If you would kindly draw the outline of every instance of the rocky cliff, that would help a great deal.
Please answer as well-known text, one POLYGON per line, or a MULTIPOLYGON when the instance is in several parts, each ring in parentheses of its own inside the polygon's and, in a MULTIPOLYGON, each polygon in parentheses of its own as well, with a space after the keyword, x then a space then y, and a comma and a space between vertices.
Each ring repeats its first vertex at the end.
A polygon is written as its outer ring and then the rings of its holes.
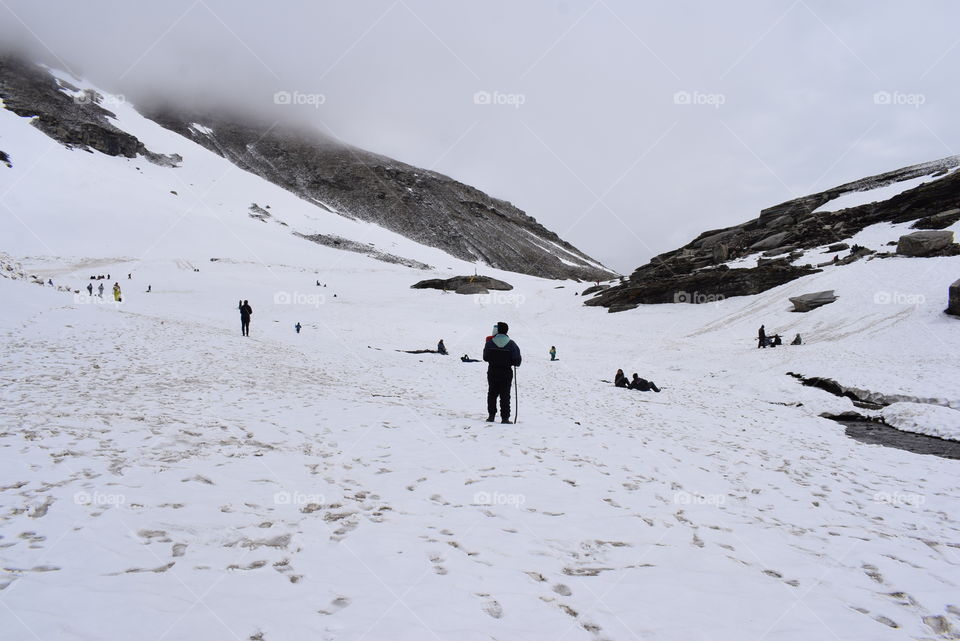
POLYGON ((287 189, 311 203, 341 215, 372 222, 428 246, 439 248, 454 256, 472 262, 480 261, 493 267, 550 278, 572 278, 584 280, 603 280, 616 275, 511 204, 437 172, 425 170, 326 138, 318 132, 299 128, 270 126, 220 114, 184 115, 168 108, 147 113, 151 119, 225 157, 238 166, 287 189))
MULTIPOLYGON (((186 117, 176 106, 144 113, 156 122, 206 147, 244 169, 286 189, 330 213, 374 223, 425 245, 441 249, 455 257, 505 270, 558 279, 603 280, 616 274, 586 255, 516 207, 451 178, 332 140, 312 130, 287 126, 264 126, 246 118, 235 118, 222 113, 186 117)), ((0 97, 4 108, 31 120, 31 124, 67 147, 131 158, 141 156, 160 165, 175 167, 183 160, 175 154, 166 156, 149 151, 139 139, 114 124, 115 114, 106 108, 113 98, 79 87, 53 75, 47 68, 7 55, 0 55, 0 97)), ((356 252, 348 240, 316 235, 307 238, 322 244, 356 252)), ((400 258, 382 254, 375 257, 403 263, 400 258)), ((3 153, 0 162, 9 165, 11 160, 3 153)))
MULTIPOLYGON (((812 266, 792 264, 806 249, 835 244, 841 249, 851 249, 842 243, 870 225, 882 222, 900 223, 915 220, 916 228, 934 228, 956 221, 953 210, 960 208, 960 171, 951 171, 960 164, 960 155, 902 168, 848 183, 814 194, 791 200, 762 210, 757 218, 731 227, 707 231, 679 249, 656 256, 618 285, 603 290, 584 304, 607 307, 611 311, 621 311, 647 303, 695 302, 686 299, 694 295, 704 300, 758 293, 816 271, 812 266), (828 203, 845 194, 867 191, 928 175, 931 180, 888 199, 833 211, 825 210, 828 203), (725 263, 757 254, 756 266, 731 268, 725 263)), ((865 255, 857 247, 838 264, 853 262, 865 255)))

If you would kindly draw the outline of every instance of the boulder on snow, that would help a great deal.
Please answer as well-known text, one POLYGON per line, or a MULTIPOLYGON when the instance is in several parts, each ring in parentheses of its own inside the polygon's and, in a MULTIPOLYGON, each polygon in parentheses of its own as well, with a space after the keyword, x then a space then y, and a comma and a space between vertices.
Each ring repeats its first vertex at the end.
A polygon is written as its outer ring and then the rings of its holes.
POLYGON ((431 288, 447 291, 453 291, 459 294, 485 294, 489 290, 512 290, 513 286, 505 282, 486 276, 476 275, 474 276, 457 276, 447 279, 427 279, 414 284, 410 288, 421 289, 431 288))
POLYGON ((806 312, 821 306, 834 302, 838 298, 834 294, 834 290, 827 290, 825 291, 810 293, 795 297, 790 297, 789 300, 794 306, 793 312, 806 312))
POLYGON ((960 278, 950 285, 949 290, 948 308, 944 311, 947 313, 955 316, 960 317, 960 278))
POLYGON ((591 286, 585 289, 580 295, 584 296, 590 295, 604 290, 609 288, 611 286, 604 284, 597 285, 591 286))
POLYGON ((948 247, 953 244, 953 231, 921 231, 901 236, 897 246, 897 254, 913 257, 921 257, 930 256, 948 247))

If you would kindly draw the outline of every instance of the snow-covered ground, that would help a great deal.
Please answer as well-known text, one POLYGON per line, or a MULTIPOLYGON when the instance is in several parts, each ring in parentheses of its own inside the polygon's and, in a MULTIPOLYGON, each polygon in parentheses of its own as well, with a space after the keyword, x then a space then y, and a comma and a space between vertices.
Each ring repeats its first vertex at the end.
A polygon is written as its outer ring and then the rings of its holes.
POLYGON ((826 270, 762 294, 701 305, 656 305, 616 315, 581 306, 580 285, 481 269, 516 289, 478 297, 408 288, 422 278, 472 273, 472 266, 380 230, 321 212, 193 145, 143 123, 129 127, 155 151, 185 156, 180 170, 63 149, 0 110, 0 134, 15 168, 0 168, 2 245, 27 271, 81 295, 0 277, 0 564, 0 639, 262 639, 440 639, 875 640, 956 638, 960 625, 960 488, 955 461, 856 442, 820 413, 853 410, 852 402, 800 384, 785 372, 834 378, 847 387, 942 401, 938 412, 957 412, 960 322, 943 314, 948 284, 960 276, 960 258, 871 260, 826 270), (458 355, 479 357, 484 337, 496 320, 506 320, 526 359, 519 371, 519 425, 485 424, 485 364, 461 364, 458 355), (249 218, 248 203, 268 204, 285 221, 376 243, 378 248, 434 265, 435 271, 417 271, 301 241, 280 225, 249 218), (125 291, 120 305, 84 296, 90 274, 109 274, 125 291), (791 313, 788 296, 835 289, 839 300, 807 314, 791 313), (618 366, 657 382, 661 394, 620 390, 608 384, 618 366), (756 328, 802 337, 803 346, 756 350, 756 328), (249 299, 254 311, 250 338, 240 337, 237 300, 249 299), (432 347, 443 337, 452 356, 397 352, 432 347))

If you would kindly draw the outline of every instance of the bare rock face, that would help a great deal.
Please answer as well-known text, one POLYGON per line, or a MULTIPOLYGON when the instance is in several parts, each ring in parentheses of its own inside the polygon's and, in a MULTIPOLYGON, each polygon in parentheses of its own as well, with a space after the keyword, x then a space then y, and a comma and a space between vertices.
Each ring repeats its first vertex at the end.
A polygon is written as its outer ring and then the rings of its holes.
POLYGON ((953 231, 921 231, 901 236, 897 246, 897 253, 904 256, 923 257, 938 255, 953 244, 953 231))
POLYGON ((5 108, 21 116, 33 118, 32 125, 65 146, 88 150, 95 150, 108 155, 132 158, 142 155, 150 161, 161 165, 174 166, 183 159, 176 155, 167 156, 151 152, 134 136, 116 127, 107 119, 116 115, 102 106, 102 96, 91 90, 83 91, 57 79, 41 66, 9 56, 0 56, 0 97, 5 108))
POLYGON ((816 269, 775 264, 748 269, 730 269, 725 266, 684 274, 666 274, 660 277, 652 277, 637 281, 630 280, 626 285, 615 286, 601 292, 593 298, 584 303, 589 306, 605 306, 611 313, 635 308, 641 304, 715 302, 728 297, 757 294, 790 281, 801 276, 818 272, 816 269))
POLYGON ((955 316, 960 317, 960 279, 952 283, 949 288, 948 307, 945 311, 947 313, 955 316))
POLYGON ((838 297, 834 294, 834 290, 827 290, 789 298, 790 301, 794 306, 793 312, 807 312, 819 307, 836 301, 838 297))
POLYGON ((417 289, 425 289, 429 288, 455 292, 459 294, 485 294, 491 289, 495 290, 508 291, 513 289, 512 285, 500 280, 485 276, 479 275, 477 276, 458 276, 447 279, 431 279, 420 281, 410 287, 417 289))
POLYGON ((183 114, 174 109, 162 109, 146 114, 161 125, 191 139, 246 170, 291 191, 311 203, 336 214, 370 222, 470 262, 481 261, 496 268, 556 279, 606 280, 617 275, 577 249, 515 206, 437 172, 425 170, 324 137, 316 130, 278 126, 223 114, 183 114))
POLYGON ((955 208, 940 213, 925 217, 915 222, 911 227, 912 229, 935 230, 940 230, 950 226, 960 220, 960 208, 955 208))
MULTIPOLYGON (((929 218, 932 225, 943 225, 960 212, 960 191, 960 170, 949 172, 960 164, 960 155, 903 168, 844 184, 822 192, 791 200, 763 210, 757 218, 731 227, 706 231, 685 246, 655 257, 634 271, 626 281, 601 292, 584 304, 605 306, 614 312, 644 303, 673 303, 673 295, 686 294, 691 301, 713 300, 719 297, 755 294, 817 270, 791 265, 805 249, 830 245, 830 252, 846 249, 850 238, 870 225, 882 222, 899 223, 929 218), (834 211, 815 211, 841 195, 868 190, 923 176, 929 176, 931 180, 885 200, 834 211), (765 254, 753 269, 731 269, 724 275, 725 263, 758 252, 765 254)), ((848 265, 873 252, 853 245, 850 249, 850 255, 823 263, 819 267, 848 265)), ((949 244, 935 251, 935 255, 960 255, 960 245, 949 244)))

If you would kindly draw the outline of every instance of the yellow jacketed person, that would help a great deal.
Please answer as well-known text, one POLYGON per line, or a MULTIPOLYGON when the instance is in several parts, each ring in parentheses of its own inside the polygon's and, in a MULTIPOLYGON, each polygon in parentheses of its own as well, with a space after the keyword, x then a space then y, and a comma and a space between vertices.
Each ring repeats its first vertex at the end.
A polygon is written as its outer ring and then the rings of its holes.
POLYGON ((118 283, 116 281, 113 287, 113 292, 114 298, 116 302, 122 302, 121 295, 121 289, 118 283))

